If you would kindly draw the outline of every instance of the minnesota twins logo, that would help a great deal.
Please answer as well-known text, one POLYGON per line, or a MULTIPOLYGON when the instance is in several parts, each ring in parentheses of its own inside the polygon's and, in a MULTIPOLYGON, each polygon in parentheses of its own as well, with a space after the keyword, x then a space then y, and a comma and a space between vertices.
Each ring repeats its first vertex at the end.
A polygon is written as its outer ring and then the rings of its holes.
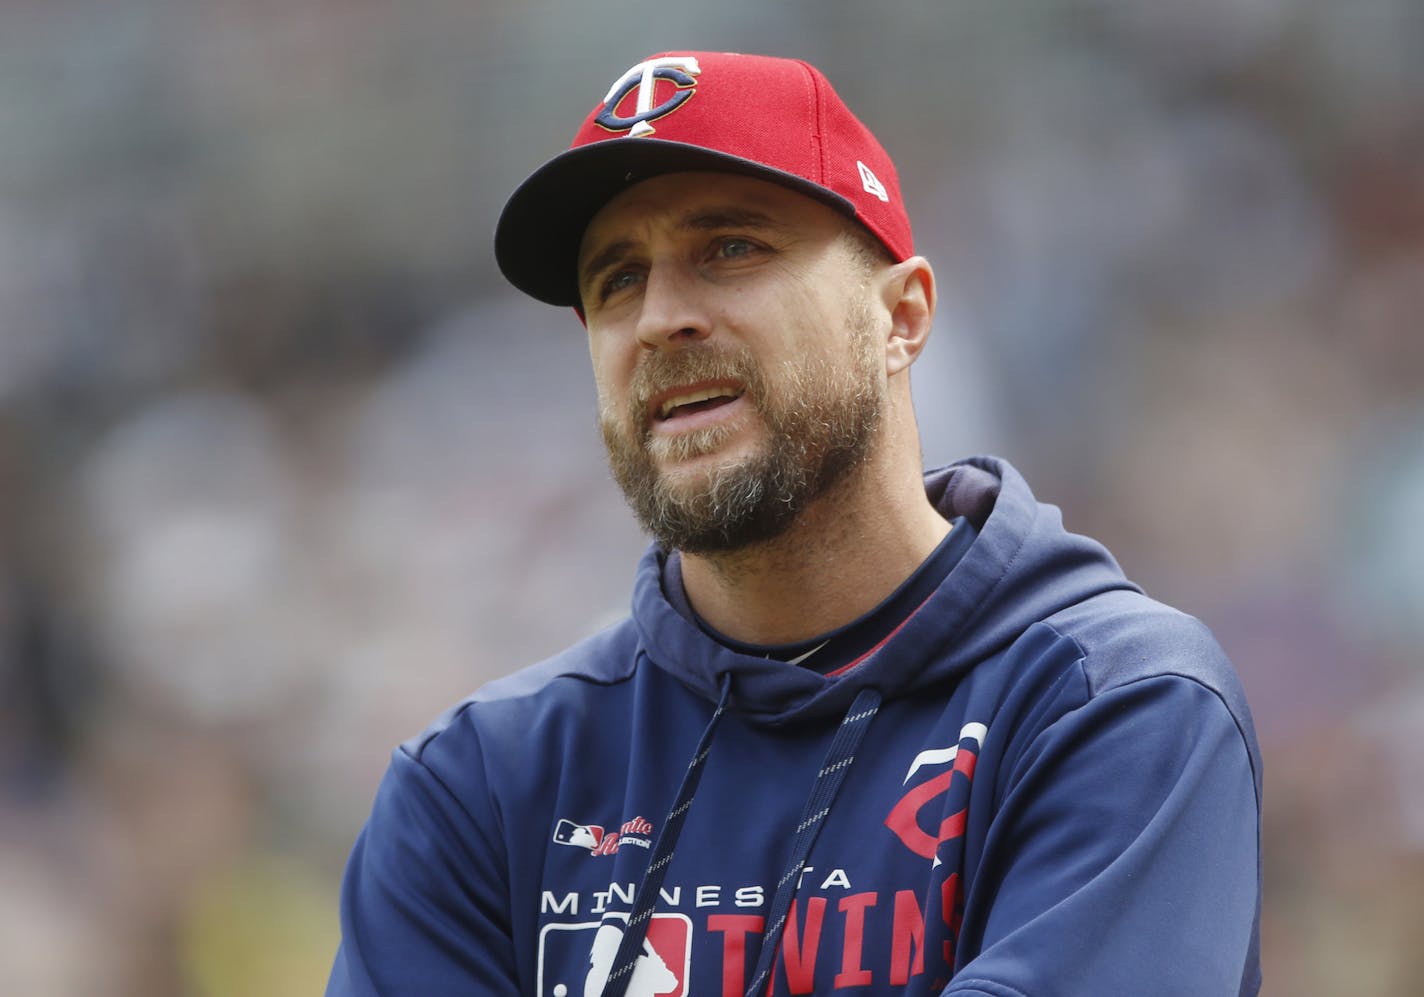
POLYGON ((695 58, 674 56, 649 60, 635 65, 613 85, 603 99, 603 106, 594 121, 609 131, 628 131, 628 137, 638 137, 653 134, 655 130, 648 122, 662 117, 674 111, 693 95, 696 78, 702 72, 695 58), (654 107, 656 81, 660 79, 671 81, 677 89, 669 98, 654 107), (626 117, 617 114, 617 107, 633 89, 639 90, 634 114, 626 117))
POLYGON ((909 789, 892 809, 883 823, 912 851, 940 866, 939 847, 943 842, 961 837, 965 829, 970 786, 983 739, 987 733, 987 727, 979 723, 968 723, 961 729, 958 743, 945 748, 920 752, 914 759, 904 780, 906 785, 922 767, 952 764, 952 768, 909 789), (949 813, 933 831, 927 831, 920 822, 921 812, 934 800, 942 800, 941 805, 930 812, 949 813))

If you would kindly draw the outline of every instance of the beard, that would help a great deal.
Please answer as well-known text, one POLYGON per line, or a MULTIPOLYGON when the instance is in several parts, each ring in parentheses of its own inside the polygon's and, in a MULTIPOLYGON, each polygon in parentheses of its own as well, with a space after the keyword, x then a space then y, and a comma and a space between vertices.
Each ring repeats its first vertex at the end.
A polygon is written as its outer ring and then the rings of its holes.
POLYGON ((852 358, 817 355, 784 362, 770 379, 747 349, 688 348, 668 354, 651 352, 634 375, 626 412, 602 406, 600 424, 613 474, 640 524, 662 547, 697 554, 728 553, 779 537, 812 501, 825 495, 865 462, 881 420, 883 395, 878 376, 884 361, 864 307, 851 315, 852 358), (659 470, 659 461, 681 461, 714 453, 737 430, 720 424, 669 437, 654 436, 648 414, 649 399, 666 385, 732 378, 745 385, 745 397, 765 426, 765 442, 752 454, 715 463, 700 480, 680 485, 659 470))

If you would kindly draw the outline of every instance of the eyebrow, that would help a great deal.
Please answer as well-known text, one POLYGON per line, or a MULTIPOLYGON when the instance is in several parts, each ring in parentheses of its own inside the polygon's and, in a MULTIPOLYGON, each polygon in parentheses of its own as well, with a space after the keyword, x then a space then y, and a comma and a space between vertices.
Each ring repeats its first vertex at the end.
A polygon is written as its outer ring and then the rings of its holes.
MULTIPOLYGON (((763 212, 752 209, 732 207, 693 210, 678 220, 676 227, 679 231, 715 231, 725 229, 744 229, 758 231, 790 231, 790 226, 763 212)), ((583 286, 627 254, 636 246, 634 240, 622 239, 613 242, 601 249, 579 268, 578 283, 583 286)))
POLYGON ((724 228, 744 228, 785 230, 788 226, 769 215, 753 209, 727 207, 693 211, 679 221, 679 228, 687 230, 714 230, 724 228))

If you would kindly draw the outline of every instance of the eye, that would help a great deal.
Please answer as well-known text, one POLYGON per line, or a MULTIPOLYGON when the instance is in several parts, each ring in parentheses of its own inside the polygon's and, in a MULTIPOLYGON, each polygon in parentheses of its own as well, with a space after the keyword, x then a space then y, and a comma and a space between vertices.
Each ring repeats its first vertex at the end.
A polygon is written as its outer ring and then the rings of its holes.
POLYGON ((738 237, 728 237, 718 241, 715 248, 715 255, 720 259, 738 259, 752 254, 758 247, 750 240, 738 237))
POLYGON ((605 299, 631 286, 637 282, 640 276, 636 270, 630 269, 622 269, 611 272, 601 284, 601 297, 605 299))

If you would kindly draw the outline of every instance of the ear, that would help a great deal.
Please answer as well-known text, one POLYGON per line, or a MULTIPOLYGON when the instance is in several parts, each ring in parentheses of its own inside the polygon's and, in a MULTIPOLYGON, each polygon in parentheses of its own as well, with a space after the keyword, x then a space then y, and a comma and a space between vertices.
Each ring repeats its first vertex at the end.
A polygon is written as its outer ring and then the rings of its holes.
POLYGON ((887 375, 892 376, 908 368, 917 359, 929 336, 936 304, 936 286, 932 267, 923 257, 915 256, 884 270, 883 300, 891 318, 891 327, 886 345, 887 375))

